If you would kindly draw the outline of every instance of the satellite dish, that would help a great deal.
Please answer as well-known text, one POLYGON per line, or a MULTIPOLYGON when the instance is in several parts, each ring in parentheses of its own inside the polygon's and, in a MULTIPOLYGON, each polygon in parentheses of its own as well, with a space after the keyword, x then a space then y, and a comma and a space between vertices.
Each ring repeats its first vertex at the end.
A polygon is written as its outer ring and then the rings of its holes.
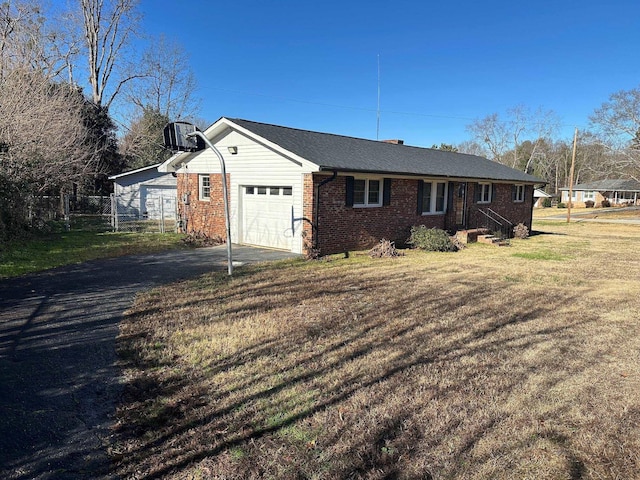
POLYGON ((206 147, 203 139, 198 136, 193 136, 189 137, 189 135, 200 130, 194 125, 187 122, 171 122, 166 125, 163 130, 164 142, 164 147, 172 151, 189 152, 193 152, 205 149, 206 147))

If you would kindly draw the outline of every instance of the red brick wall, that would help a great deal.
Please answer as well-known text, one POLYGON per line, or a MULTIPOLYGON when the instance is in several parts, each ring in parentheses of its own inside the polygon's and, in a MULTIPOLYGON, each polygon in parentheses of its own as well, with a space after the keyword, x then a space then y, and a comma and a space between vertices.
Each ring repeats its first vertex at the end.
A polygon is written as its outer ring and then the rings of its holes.
POLYGON ((470 182, 468 185, 468 200, 469 212, 467 224, 468 228, 475 228, 479 226, 484 226, 485 221, 482 214, 478 213, 478 209, 489 208, 511 221, 515 225, 522 223, 526 225, 529 230, 531 230, 533 199, 533 186, 529 185, 525 186, 525 195, 524 202, 514 203, 512 195, 513 184, 504 184, 492 183, 492 199, 490 203, 480 204, 476 203, 475 198, 478 183, 470 182))
MULTIPOLYGON (((211 197, 209 201, 199 200, 199 193, 198 174, 179 174, 177 183, 178 187, 177 191, 179 203, 178 210, 184 233, 194 233, 203 234, 211 238, 219 237, 226 241, 226 226, 225 222, 222 180, 222 174, 210 174, 211 197), (184 205, 182 201, 184 193, 189 193, 189 205, 184 205)), ((230 185, 230 175, 227 173, 227 185, 230 185)))
MULTIPOLYGON (((410 228, 415 225, 425 225, 430 228, 439 228, 449 230, 452 234, 456 227, 452 201, 458 190, 459 182, 449 182, 448 211, 443 215, 422 215, 417 213, 418 182, 423 180, 413 179, 392 179, 391 188, 391 201, 389 206, 366 208, 345 207, 346 187, 345 177, 341 176, 321 187, 318 226, 318 245, 322 255, 370 248, 383 239, 395 241, 400 247, 406 241, 410 233, 410 228)), ((493 197, 491 203, 477 205, 474 200, 477 183, 467 182, 467 228, 479 227, 477 207, 489 207, 515 224, 522 222, 530 229, 533 199, 533 186, 527 186, 525 192, 525 202, 515 204, 512 199, 512 184, 493 184, 493 197)), ((305 178, 305 206, 309 196, 314 203, 317 184, 327 177, 313 175, 313 187, 305 178), (313 188, 312 193, 307 190, 313 188)), ((305 216, 313 220, 309 213, 305 207, 305 216)))
MULTIPOLYGON (((408 238, 411 226, 423 224, 429 227, 445 228, 445 215, 425 216, 417 214, 417 180, 405 179, 393 179, 391 186, 391 201, 389 206, 366 208, 346 207, 345 200, 346 194, 345 177, 339 176, 334 180, 322 186, 320 190, 320 202, 318 224, 319 247, 323 255, 370 248, 383 239, 394 241, 401 246, 408 238)), ((327 176, 314 176, 315 186, 327 176)))

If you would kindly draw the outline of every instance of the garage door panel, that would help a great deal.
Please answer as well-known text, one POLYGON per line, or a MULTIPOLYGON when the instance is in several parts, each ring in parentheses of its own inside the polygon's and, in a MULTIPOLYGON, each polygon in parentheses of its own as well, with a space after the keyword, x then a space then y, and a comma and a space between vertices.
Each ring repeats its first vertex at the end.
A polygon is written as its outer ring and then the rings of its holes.
POLYGON ((292 227, 293 211, 293 197, 289 195, 283 195, 284 190, 291 187, 268 187, 243 187, 243 243, 290 250, 292 246, 293 231, 292 227))

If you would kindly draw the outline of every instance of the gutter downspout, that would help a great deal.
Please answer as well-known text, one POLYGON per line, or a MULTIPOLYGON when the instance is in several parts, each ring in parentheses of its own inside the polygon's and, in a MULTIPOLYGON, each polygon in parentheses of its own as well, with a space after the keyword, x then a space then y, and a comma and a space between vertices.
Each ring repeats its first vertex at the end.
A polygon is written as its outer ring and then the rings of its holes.
POLYGON ((334 170, 332 176, 323 180, 317 185, 316 190, 316 199, 314 211, 313 225, 312 225, 314 232, 313 248, 318 250, 319 232, 318 224, 320 201, 320 188, 324 185, 336 179, 337 177, 337 170, 334 170))

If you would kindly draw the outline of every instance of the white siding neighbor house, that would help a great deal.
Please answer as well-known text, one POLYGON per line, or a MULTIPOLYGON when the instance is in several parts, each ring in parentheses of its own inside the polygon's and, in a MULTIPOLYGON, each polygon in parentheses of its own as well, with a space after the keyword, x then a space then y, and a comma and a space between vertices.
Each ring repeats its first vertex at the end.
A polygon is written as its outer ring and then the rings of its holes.
POLYGON ((163 218, 175 218, 177 190, 177 184, 176 177, 170 173, 157 171, 160 163, 109 177, 114 183, 114 194, 119 216, 133 220, 141 220, 145 219, 156 220, 163 218))

